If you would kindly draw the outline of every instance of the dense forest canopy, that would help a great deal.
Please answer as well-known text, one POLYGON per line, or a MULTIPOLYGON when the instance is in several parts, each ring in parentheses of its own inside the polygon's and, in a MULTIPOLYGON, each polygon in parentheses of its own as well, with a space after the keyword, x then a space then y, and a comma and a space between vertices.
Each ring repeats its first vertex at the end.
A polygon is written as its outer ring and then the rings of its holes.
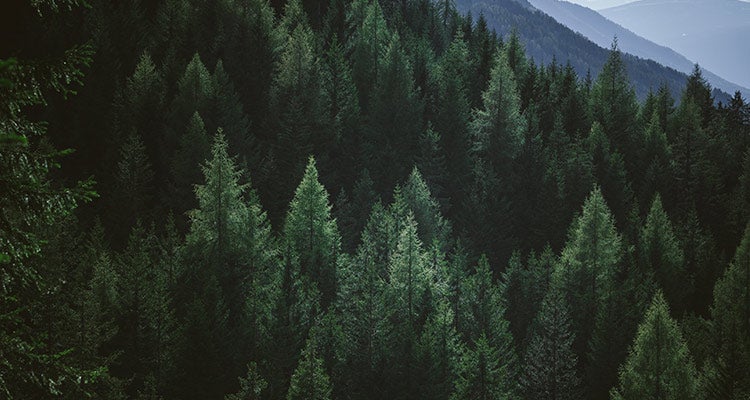
POLYGON ((496 35, 482 15, 460 14, 451 0, 322 0, 116 1, 36 0, 6 2, 0 7, 5 38, 0 48, 0 398, 203 399, 747 399, 750 387, 750 107, 740 93, 718 104, 697 66, 676 99, 667 85, 653 87, 644 101, 638 101, 623 56, 614 44, 596 78, 578 75, 569 63, 542 64, 527 56, 518 34, 496 35))

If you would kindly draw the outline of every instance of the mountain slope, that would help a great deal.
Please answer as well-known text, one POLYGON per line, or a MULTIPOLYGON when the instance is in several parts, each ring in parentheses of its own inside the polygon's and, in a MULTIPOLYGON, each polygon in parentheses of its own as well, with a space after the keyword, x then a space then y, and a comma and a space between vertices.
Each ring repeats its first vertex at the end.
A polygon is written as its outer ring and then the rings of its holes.
MULTIPOLYGON (((664 65, 685 73, 691 73, 694 63, 672 49, 654 43, 609 20, 595 11, 577 4, 559 0, 528 0, 532 5, 571 29, 582 34, 600 46, 607 47, 612 43, 613 37, 617 36, 619 48, 623 51, 642 58, 654 60, 664 65)), ((750 93, 748 89, 739 85, 726 80, 704 68, 703 73, 707 80, 715 87, 729 93, 733 93, 738 90, 744 93, 750 93)))
POLYGON ((599 11, 603 16, 648 39, 671 48, 727 79, 745 87, 750 87, 750 74, 748 68, 750 58, 750 3, 734 0, 641 0, 639 1, 599 11))
MULTIPOLYGON (((610 51, 597 45, 582 35, 573 31, 546 14, 536 9, 529 3, 524 0, 458 0, 457 5, 460 12, 470 11, 475 16, 482 14, 486 18, 488 26, 504 36, 515 29, 526 48, 526 53, 538 63, 548 63, 554 58, 563 63, 569 62, 580 76, 585 76, 588 70, 594 78, 601 69, 608 57, 610 51)), ((627 54, 622 54, 629 75, 639 99, 644 99, 650 88, 655 89, 663 83, 667 84, 677 98, 684 86, 687 78, 685 74, 652 61, 643 59, 627 54)))

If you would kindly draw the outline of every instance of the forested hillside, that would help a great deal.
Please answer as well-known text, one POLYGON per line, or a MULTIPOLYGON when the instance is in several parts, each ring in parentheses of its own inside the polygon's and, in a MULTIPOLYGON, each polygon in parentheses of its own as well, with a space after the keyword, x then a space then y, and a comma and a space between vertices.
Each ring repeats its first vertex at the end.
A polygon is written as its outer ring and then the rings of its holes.
POLYGON ((460 15, 451 1, 305 0, 202 0, 118 1, 9 1, 0 6, 4 39, 0 44, 0 398, 17 399, 607 399, 747 399, 750 386, 750 107, 738 92, 727 105, 715 105, 711 88, 696 69, 676 99, 665 85, 638 102, 622 53, 614 46, 594 79, 580 75, 562 58, 545 65, 528 57, 517 34, 496 35, 483 16, 460 15))
MULTIPOLYGON (((515 31, 526 45, 526 54, 535 59, 537 63, 547 64, 554 61, 571 64, 579 76, 590 74, 595 78, 607 60, 608 54, 607 49, 616 35, 608 35, 605 46, 601 47, 592 40, 557 21, 552 14, 548 15, 536 8, 527 0, 459 0, 455 2, 461 11, 471 13, 475 16, 482 14, 486 20, 488 27, 506 36, 515 31)), ((645 100, 649 91, 657 89, 660 84, 665 83, 670 87, 673 96, 679 98, 687 77, 685 74, 658 59, 623 53, 624 62, 628 70, 630 81, 639 100, 645 100)), ((732 95, 716 90, 712 94, 726 105, 732 95)))

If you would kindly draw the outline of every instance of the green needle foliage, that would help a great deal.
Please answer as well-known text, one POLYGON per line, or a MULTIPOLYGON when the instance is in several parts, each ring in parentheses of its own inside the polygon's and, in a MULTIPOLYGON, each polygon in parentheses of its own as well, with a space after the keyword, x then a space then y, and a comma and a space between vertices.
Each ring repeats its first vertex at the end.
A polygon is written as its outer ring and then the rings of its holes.
POLYGON ((638 399, 697 399, 699 379, 687 346, 677 322, 671 318, 669 308, 662 294, 658 291, 640 326, 629 355, 620 372, 619 386, 611 391, 611 398, 615 400, 638 399))

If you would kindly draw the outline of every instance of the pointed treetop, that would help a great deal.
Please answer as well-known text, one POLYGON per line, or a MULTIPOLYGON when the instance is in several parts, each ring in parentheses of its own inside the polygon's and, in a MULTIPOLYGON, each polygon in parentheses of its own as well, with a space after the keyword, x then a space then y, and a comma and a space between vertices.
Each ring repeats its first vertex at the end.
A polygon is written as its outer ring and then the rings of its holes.
POLYGON ((698 376, 687 346, 677 322, 671 318, 669 308, 660 290, 655 296, 643 319, 628 357, 621 369, 618 388, 612 390, 611 394, 612 400, 623 400, 651 398, 672 400, 697 398, 698 376))

